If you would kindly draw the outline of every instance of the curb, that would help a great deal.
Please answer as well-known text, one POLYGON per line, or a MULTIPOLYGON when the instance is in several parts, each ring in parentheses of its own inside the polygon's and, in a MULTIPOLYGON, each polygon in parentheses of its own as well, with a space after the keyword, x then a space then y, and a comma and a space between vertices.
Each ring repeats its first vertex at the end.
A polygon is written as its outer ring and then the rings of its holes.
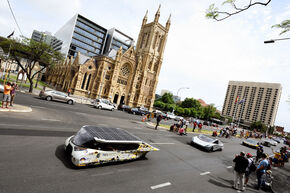
POLYGON ((27 106, 18 105, 20 106, 24 109, 4 109, 0 108, 0 112, 16 112, 17 114, 17 112, 21 113, 32 112, 32 108, 30 107, 25 107, 27 106))

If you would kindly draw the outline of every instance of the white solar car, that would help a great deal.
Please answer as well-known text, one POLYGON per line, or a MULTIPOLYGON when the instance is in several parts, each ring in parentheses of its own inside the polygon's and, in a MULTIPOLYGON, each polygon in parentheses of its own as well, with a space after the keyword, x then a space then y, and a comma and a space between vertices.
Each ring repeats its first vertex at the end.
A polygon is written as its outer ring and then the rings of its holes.
POLYGON ((225 147, 224 146, 221 141, 217 139, 213 139, 204 135, 200 134, 202 135, 192 137, 191 145, 196 145, 201 147, 208 151, 216 151, 218 150, 223 151, 221 150, 225 147))
POLYGON ((120 128, 111 128, 92 126, 83 126, 77 133, 77 134, 68 138, 65 142, 65 149, 71 156, 72 163, 76 166, 96 165, 104 163, 120 161, 131 160, 137 159, 145 156, 148 152, 153 151, 157 151, 160 150, 142 141, 137 137, 120 128))

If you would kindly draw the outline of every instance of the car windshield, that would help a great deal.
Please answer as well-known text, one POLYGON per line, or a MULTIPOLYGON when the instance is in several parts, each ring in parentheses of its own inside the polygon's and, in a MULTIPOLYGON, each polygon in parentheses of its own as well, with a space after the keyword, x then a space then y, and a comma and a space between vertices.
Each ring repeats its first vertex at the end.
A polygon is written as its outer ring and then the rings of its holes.
POLYGON ((75 136, 73 140, 73 142, 75 145, 82 146, 87 143, 95 139, 83 128, 81 128, 75 136))
POLYGON ((205 136, 206 135, 199 135, 199 137, 198 138, 203 141, 207 142, 212 143, 214 140, 210 138, 205 136))

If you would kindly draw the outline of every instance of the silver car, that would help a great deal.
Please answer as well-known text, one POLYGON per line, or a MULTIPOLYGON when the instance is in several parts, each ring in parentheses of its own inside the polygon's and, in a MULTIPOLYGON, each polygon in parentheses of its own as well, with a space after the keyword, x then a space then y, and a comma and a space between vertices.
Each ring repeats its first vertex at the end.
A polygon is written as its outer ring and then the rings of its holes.
POLYGON ((50 90, 46 91, 41 91, 39 95, 40 98, 45 99, 48 101, 54 100, 57 101, 63 101, 67 103, 72 105, 73 104, 75 103, 74 99, 70 97, 66 94, 65 93, 53 90, 50 90))

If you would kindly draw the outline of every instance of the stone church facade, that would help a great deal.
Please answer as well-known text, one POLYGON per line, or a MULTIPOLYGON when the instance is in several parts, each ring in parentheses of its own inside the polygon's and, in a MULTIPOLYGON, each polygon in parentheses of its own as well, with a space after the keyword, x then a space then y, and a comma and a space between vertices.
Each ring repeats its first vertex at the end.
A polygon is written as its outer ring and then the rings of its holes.
POLYGON ((138 38, 136 48, 131 47, 123 53, 122 48, 118 50, 114 58, 103 55, 93 57, 82 63, 80 53, 73 59, 68 59, 64 62, 56 65, 52 68, 48 69, 46 75, 46 80, 48 84, 56 87, 56 89, 66 91, 71 88, 73 95, 83 96, 94 99, 97 98, 105 98, 117 104, 125 104, 134 107, 143 106, 151 110, 155 99, 155 93, 158 82, 158 79, 163 59, 163 55, 171 22, 169 18, 165 26, 161 25, 158 21, 160 16, 160 6, 152 23, 147 23, 147 12, 143 19, 141 29, 138 38))

